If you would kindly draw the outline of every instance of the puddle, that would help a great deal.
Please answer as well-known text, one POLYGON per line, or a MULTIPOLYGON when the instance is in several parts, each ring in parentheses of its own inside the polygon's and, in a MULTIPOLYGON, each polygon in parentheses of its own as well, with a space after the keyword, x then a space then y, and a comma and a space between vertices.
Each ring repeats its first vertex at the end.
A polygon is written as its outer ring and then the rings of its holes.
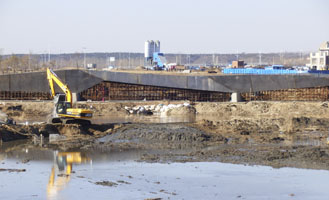
POLYGON ((327 138, 327 133, 319 131, 306 131, 301 133, 287 137, 282 143, 286 145, 297 146, 327 146, 327 140, 323 138, 327 138))
POLYGON ((323 146, 327 144, 319 139, 315 139, 303 138, 297 138, 299 139, 295 139, 292 141, 292 145, 295 146, 323 146))
MULTIPOLYGON (((91 121, 94 124, 118 123, 182 123, 195 122, 197 116, 193 115, 182 115, 168 116, 157 114, 153 114, 155 115, 137 115, 115 116, 94 116, 91 121)), ((37 118, 30 118, 27 120, 17 120, 16 122, 17 124, 28 125, 44 123, 46 122, 45 118, 39 118, 35 117, 37 118)))
POLYGON ((288 168, 274 169, 270 167, 227 164, 217 162, 171 163, 166 164, 138 162, 134 161, 142 155, 144 151, 119 151, 97 148, 87 152, 80 151, 72 152, 64 152, 41 149, 32 145, 28 145, 22 141, 3 144, 0 149, 0 169, 15 169, 11 171, 0 171, 0 199, 145 199, 149 198, 176 199, 290 199, 327 199, 329 192, 327 188, 327 181, 329 177, 329 171, 321 170, 311 170, 288 168))
POLYGON ((157 114, 153 114, 155 115, 137 115, 117 116, 110 116, 102 117, 104 116, 95 117, 92 119, 92 123, 95 124, 116 123, 168 123, 195 122, 197 116, 193 115, 185 115, 165 116, 157 114))

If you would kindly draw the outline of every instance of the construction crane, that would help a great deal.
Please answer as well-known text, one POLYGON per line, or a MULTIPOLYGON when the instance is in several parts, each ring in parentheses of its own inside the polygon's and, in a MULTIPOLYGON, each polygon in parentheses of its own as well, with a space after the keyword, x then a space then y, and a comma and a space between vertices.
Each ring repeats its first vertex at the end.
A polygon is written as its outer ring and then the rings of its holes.
POLYGON ((60 79, 54 72, 54 71, 48 68, 47 69, 47 78, 49 83, 50 91, 52 98, 54 98, 54 104, 55 104, 51 119, 52 124, 53 123, 58 123, 71 124, 73 123, 84 124, 88 125, 92 123, 88 120, 92 118, 92 111, 87 109, 73 108, 72 98, 72 94, 70 90, 66 84, 62 81, 60 79), (64 93, 65 94, 56 94, 55 92, 54 83, 56 83, 59 87, 64 93))

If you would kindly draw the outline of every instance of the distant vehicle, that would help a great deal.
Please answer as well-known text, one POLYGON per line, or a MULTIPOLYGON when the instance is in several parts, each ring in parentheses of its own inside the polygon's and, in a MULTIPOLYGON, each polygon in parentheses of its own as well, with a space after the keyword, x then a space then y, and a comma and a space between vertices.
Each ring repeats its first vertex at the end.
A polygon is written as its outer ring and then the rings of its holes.
POLYGON ((218 73, 216 71, 210 70, 212 71, 208 71, 208 73, 218 73))
POLYGON ((96 69, 97 65, 93 63, 88 63, 86 67, 86 69, 90 70, 95 69, 96 69))
POLYGON ((265 67, 265 70, 280 70, 285 69, 283 65, 271 65, 273 66, 269 66, 265 67))
POLYGON ((145 69, 148 70, 154 70, 156 69, 152 66, 146 66, 145 69))
POLYGON ((188 68, 191 70, 200 70, 200 67, 198 66, 189 66, 188 68))

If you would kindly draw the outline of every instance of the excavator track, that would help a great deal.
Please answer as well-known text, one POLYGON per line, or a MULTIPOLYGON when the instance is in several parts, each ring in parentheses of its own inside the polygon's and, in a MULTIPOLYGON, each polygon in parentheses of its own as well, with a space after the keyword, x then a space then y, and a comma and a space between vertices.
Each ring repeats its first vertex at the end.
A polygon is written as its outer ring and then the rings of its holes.
POLYGON ((65 119, 57 118, 53 118, 50 123, 53 124, 74 124, 87 125, 91 125, 91 122, 89 120, 79 119, 65 119))
POLYGON ((89 120, 77 119, 67 119, 62 121, 64 122, 62 123, 67 124, 74 124, 87 125, 91 125, 91 122, 89 120))

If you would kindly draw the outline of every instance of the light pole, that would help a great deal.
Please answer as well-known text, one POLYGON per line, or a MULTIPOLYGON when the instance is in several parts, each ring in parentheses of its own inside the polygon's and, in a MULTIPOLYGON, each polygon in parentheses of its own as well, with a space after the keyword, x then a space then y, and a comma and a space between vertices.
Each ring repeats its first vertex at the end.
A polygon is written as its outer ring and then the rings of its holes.
POLYGON ((128 66, 130 70, 131 61, 130 63, 131 60, 130 59, 130 53, 129 51, 128 58, 128 64, 130 66, 128 66))

